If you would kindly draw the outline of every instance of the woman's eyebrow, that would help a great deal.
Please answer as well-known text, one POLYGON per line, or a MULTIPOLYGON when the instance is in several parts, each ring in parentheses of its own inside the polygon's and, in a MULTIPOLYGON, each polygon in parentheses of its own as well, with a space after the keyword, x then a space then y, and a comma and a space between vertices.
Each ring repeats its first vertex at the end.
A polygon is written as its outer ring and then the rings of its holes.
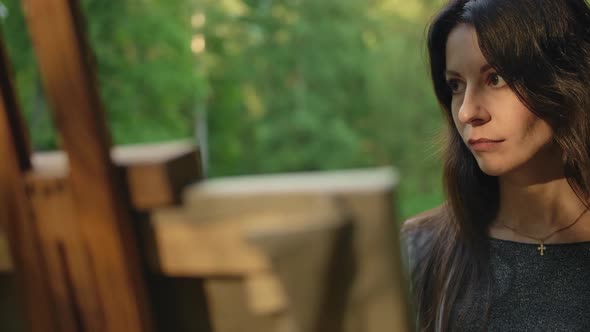
POLYGON ((493 67, 489 64, 487 64, 483 66, 480 69, 480 73, 482 73, 482 74, 492 68, 493 67))
MULTIPOLYGON (((480 73, 481 75, 493 67, 489 64, 484 64, 480 69, 480 73)), ((446 70, 445 73, 448 76, 461 76, 459 73, 453 70, 446 70)))
POLYGON ((446 76, 462 76, 457 72, 452 70, 448 70, 445 72, 446 76))

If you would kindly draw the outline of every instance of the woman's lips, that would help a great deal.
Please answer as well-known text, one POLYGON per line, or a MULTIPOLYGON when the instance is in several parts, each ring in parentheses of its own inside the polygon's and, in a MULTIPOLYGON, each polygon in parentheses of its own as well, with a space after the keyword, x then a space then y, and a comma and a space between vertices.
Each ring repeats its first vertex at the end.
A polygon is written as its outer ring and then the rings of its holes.
POLYGON ((494 140, 482 138, 480 139, 469 139, 468 143, 474 151, 481 152, 491 151, 498 148, 498 146, 505 140, 494 140))

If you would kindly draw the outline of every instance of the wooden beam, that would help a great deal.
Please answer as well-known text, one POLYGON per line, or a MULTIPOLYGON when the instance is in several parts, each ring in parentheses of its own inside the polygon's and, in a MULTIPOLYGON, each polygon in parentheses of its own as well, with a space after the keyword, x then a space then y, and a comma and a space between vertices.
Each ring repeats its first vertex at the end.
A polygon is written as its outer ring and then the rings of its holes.
MULTIPOLYGON (((45 262, 48 268, 47 275, 54 300, 54 306, 55 318, 59 320, 59 331, 67 332, 98 331, 106 329, 105 309, 102 305, 102 300, 97 292, 96 277, 91 254, 88 250, 82 238, 78 216, 70 186, 66 178, 45 178, 31 182, 29 178, 28 190, 31 207, 35 215, 40 216, 38 226, 39 236, 45 262)), ((26 317, 32 319, 35 317, 26 317)))
POLYGON ((0 153, 3 157, 0 167, 0 226, 3 226, 10 241, 3 240, 4 247, 10 247, 11 258, 8 251, 4 253, 0 263, 14 262, 14 270, 19 277, 17 281, 23 294, 23 298, 28 320, 30 331, 57 331, 57 327, 52 310, 53 304, 46 276, 46 267, 42 257, 35 225, 35 221, 27 204, 27 196, 24 183, 24 173, 30 168, 28 140, 18 104, 16 101, 14 88, 2 39, 0 39, 0 153))
POLYGON ((40 69, 43 84, 56 125, 61 135, 63 146, 68 155, 70 169, 68 180, 73 202, 76 208, 81 240, 87 252, 95 277, 96 291, 104 313, 104 325, 85 327, 88 331, 152 331, 154 322, 151 315, 150 302, 147 297, 146 283, 136 237, 132 226, 131 209, 124 185, 110 158, 111 140, 97 86, 97 80, 92 56, 85 33, 82 14, 77 0, 22 0, 27 23, 40 69))
POLYGON ((191 276, 208 277, 237 277, 265 272, 272 268, 268 259, 257 247, 245 241, 244 236, 249 231, 259 229, 272 229, 278 227, 283 229, 301 225, 315 224, 322 220, 334 218, 334 207, 330 199, 313 197, 307 200, 314 203, 315 208, 305 211, 284 212, 280 213, 262 211, 255 213, 224 218, 197 219, 187 213, 181 208, 170 208, 157 210, 152 213, 150 225, 150 234, 146 238, 152 238, 153 247, 149 248, 152 269, 168 276, 185 277, 191 276))
POLYGON ((34 320, 27 320, 29 331, 58 331, 58 326, 52 310, 54 304, 46 276, 47 268, 44 262, 35 225, 36 221, 29 208, 27 195, 24 182, 24 173, 30 169, 28 139, 15 93, 2 38, 0 38, 0 154, 3 158, 0 164, 0 221, 9 239, 3 241, 4 247, 10 247, 10 253, 5 249, 0 263, 13 262, 26 313, 36 316, 34 320))
MULTIPOLYGON (((141 144, 118 146, 111 149, 111 157, 115 165, 124 170, 125 179, 133 208, 141 211, 168 206, 180 203, 181 195, 184 188, 202 178, 199 149, 190 140, 182 140, 162 143, 141 144)), ((65 178, 69 172, 68 157, 63 151, 51 151, 33 153, 32 160, 33 168, 28 177, 39 179, 61 177, 65 178)))
POLYGON ((152 257, 151 262, 152 269, 168 276, 184 277, 197 276, 201 277, 224 276, 239 276, 269 269, 270 265, 260 251, 244 242, 242 238, 242 232, 250 225, 260 222, 278 222, 277 216, 246 216, 232 220, 218 220, 208 223, 198 223, 188 217, 181 208, 159 209, 151 214, 150 231, 154 246, 149 249, 148 257, 152 257))

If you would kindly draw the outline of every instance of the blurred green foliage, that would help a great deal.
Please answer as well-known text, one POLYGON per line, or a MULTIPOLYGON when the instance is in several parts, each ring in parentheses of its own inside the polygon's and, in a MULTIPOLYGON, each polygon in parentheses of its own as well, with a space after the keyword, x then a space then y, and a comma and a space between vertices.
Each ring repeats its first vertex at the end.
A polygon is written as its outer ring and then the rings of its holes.
MULTIPOLYGON (((199 72, 193 55, 188 45, 192 35, 190 24, 192 1, 119 1, 81 0, 87 20, 87 30, 99 68, 99 79, 102 95, 110 120, 110 127, 116 143, 146 142, 186 137, 192 135, 193 112, 195 103, 207 93, 205 77, 199 72)), ((36 149, 54 149, 56 145, 54 132, 45 103, 40 81, 23 18, 19 0, 4 0, 4 4, 8 9, 8 16, 4 19, 3 31, 15 70, 18 89, 22 106, 29 122, 33 143, 36 149)))
MULTIPOLYGON (((208 129, 208 148, 210 176, 395 165, 402 174, 399 200, 402 219, 442 202, 436 137, 441 125, 441 117, 428 79, 425 46, 425 25, 432 14, 441 4, 442 0, 175 0, 81 0, 87 19, 87 30, 98 62, 100 85, 115 142, 119 144, 173 139, 193 135, 197 114, 206 114, 208 129)), ((9 10, 3 29, 14 66, 21 99, 36 149, 55 149, 55 140, 23 20, 17 0, 2 1, 9 10)))

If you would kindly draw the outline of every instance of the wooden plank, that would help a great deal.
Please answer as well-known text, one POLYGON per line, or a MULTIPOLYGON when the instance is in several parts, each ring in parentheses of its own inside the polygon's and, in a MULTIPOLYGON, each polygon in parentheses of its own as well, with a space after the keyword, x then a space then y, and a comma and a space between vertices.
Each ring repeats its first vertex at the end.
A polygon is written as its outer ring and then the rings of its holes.
MULTIPOLYGON (((111 156, 118 167, 124 168, 133 206, 136 210, 146 210, 158 207, 173 205, 179 201, 183 189, 188 185, 201 177, 198 149, 189 140, 161 143, 117 146, 112 149, 111 156), (152 195, 153 191, 161 193, 156 196, 152 195), (149 180, 156 177, 157 181, 149 180), (141 181, 142 177, 148 180, 141 181)), ((31 160, 33 169, 23 173, 29 186, 35 187, 37 182, 41 185, 46 182, 60 179, 66 182, 66 177, 69 170, 67 155, 61 151, 50 151, 33 153, 31 160)), ((0 272, 7 272, 13 269, 8 240, 4 231, 0 227, 0 272)), ((165 208, 161 213, 166 220, 174 218, 165 208)))
POLYGON ((196 276, 201 277, 224 276, 241 276, 248 273, 265 270, 270 266, 264 256, 256 249, 242 241, 242 229, 248 225, 269 217, 248 217, 238 220, 202 224, 191 221, 180 208, 174 209, 170 208, 156 211, 152 215, 152 221, 150 225, 154 240, 154 247, 149 249, 148 256, 151 257, 152 269, 169 276, 196 276))
MULTIPOLYGON (((111 157, 115 165, 124 170, 125 177, 133 208, 137 210, 145 210, 178 204, 180 200, 183 189, 190 184, 202 178, 199 149, 190 140, 183 140, 163 143, 140 144, 117 146, 111 149, 111 157)), ((51 178, 58 176, 66 177, 69 171, 68 156, 62 151, 51 151, 47 152, 37 152, 32 155, 33 177, 42 179, 47 176, 51 178)))
MULTIPOLYGON (((217 220, 207 223, 197 222, 191 219, 179 208, 166 208, 154 212, 147 233, 144 237, 149 245, 146 249, 146 255, 150 257, 150 267, 153 272, 172 277, 239 277, 268 271, 271 267, 269 261, 261 251, 254 246, 244 241, 243 234, 253 227, 267 226, 280 223, 293 224, 301 221, 305 215, 287 217, 289 216, 274 214, 262 214, 246 216, 229 220, 217 220)), ((0 249, 0 272, 7 272, 12 270, 10 257, 5 256, 7 252, 0 249)), ((2 244, 5 235, 0 232, 0 244, 2 244)))
MULTIPOLYGON (((197 276, 204 277, 227 276, 240 276, 270 270, 269 262, 259 249, 243 240, 243 235, 249 229, 255 227, 271 227, 275 225, 286 226, 303 223, 311 223, 334 213, 333 201, 325 197, 308 196, 304 197, 293 197, 282 204, 272 205, 275 210, 277 206, 298 208, 291 213, 286 209, 273 211, 261 209, 248 214, 236 214, 228 217, 221 213, 216 217, 208 210, 204 212, 209 218, 202 218, 186 212, 187 208, 173 208, 159 209, 152 212, 149 234, 145 237, 153 237, 150 255, 153 269, 169 276, 197 276), (302 212, 301 206, 310 207, 302 212)), ((224 210, 231 210, 234 206, 228 205, 224 210)))
POLYGON ((391 169, 381 169, 272 175, 268 176, 249 176, 206 181, 192 185, 186 190, 184 202, 186 212, 192 220, 207 220, 217 215, 229 218, 258 213, 290 213, 303 210, 313 210, 312 206, 306 203, 304 197, 331 197, 337 200, 354 221, 353 252, 357 266, 357 272, 353 281, 350 300, 347 304, 344 325, 351 331, 361 330, 369 332, 388 330, 404 331, 412 320, 408 306, 407 291, 408 287, 402 269, 398 229, 392 208, 397 181, 397 177, 391 169))
POLYGON ((406 331, 414 320, 411 313, 408 300, 409 285, 406 281, 400 254, 400 241, 398 225, 391 204, 396 201, 395 191, 391 191, 385 194, 379 193, 351 195, 346 200, 356 220, 362 221, 361 227, 357 227, 354 238, 357 255, 358 270, 363 272, 358 275, 353 290, 353 306, 362 309, 365 331, 381 331, 389 329, 396 331, 406 331), (391 315, 392 311, 399 314, 391 315))
POLYGON ((104 331, 106 327, 104 309, 96 291, 97 286, 91 258, 83 240, 77 214, 73 201, 71 189, 66 179, 58 178, 35 179, 28 183, 30 202, 35 215, 41 216, 38 226, 40 240, 48 270, 50 285, 55 304, 56 317, 60 324, 60 331, 66 332, 89 331, 104 331))
POLYGON ((10 260, 5 256, 2 262, 13 261, 17 284, 21 292, 26 314, 35 316, 35 320, 27 320, 27 328, 31 331, 58 331, 58 327, 52 311, 53 305, 53 300, 49 291, 45 262, 43 261, 37 233, 34 225, 36 221, 29 208, 27 196, 25 189, 23 173, 30 169, 28 139, 16 98, 2 39, 0 37, 0 153, 3 157, 0 167, 0 221, 8 237, 8 242, 12 256, 10 260))
POLYGON ((269 270, 251 274, 246 276, 245 281, 245 285, 248 302, 248 307, 253 314, 258 315, 267 316, 280 315, 288 309, 289 303, 283 284, 274 270, 269 269, 269 270))
POLYGON ((226 277, 224 278, 210 278, 205 281, 205 288, 207 293, 213 331, 218 332, 244 332, 248 331, 265 332, 275 332, 277 325, 275 318, 271 316, 254 315, 247 305, 249 301, 244 278, 234 277, 226 277))
POLYGON ((351 296, 351 287, 355 274, 356 263, 352 246, 352 238, 353 230, 351 222, 341 216, 337 219, 327 219, 310 224, 301 224, 290 227, 275 227, 250 231, 245 235, 250 242, 261 248, 271 260, 273 267, 282 283, 289 299, 288 313, 292 315, 295 329, 301 332, 321 332, 325 331, 338 332, 346 331, 343 322, 346 315, 345 308, 351 296))
MULTIPOLYGON (((3 226, 0 230, 0 273, 13 272, 13 263, 12 261, 9 241, 5 230, 3 226)), ((5 220, 2 221, 5 222, 5 220)))
POLYGON ((327 194, 336 193, 360 193, 389 192, 398 185, 399 177, 396 171, 389 167, 325 171, 290 173, 236 176, 212 179, 202 183, 196 183, 185 192, 185 201, 199 200, 202 195, 211 197, 272 194, 294 194, 323 193, 327 194))
POLYGON ((184 143, 176 143, 145 146, 136 146, 127 150, 121 149, 120 161, 125 159, 130 161, 129 165, 138 165, 134 167, 125 167, 126 173, 126 178, 131 196, 132 205, 139 210, 147 210, 181 203, 181 196, 184 188, 202 178, 202 171, 199 150, 188 142, 184 143), (152 160, 148 161, 144 156, 151 156, 152 160))
POLYGON ((131 223, 130 208, 121 179, 110 159, 111 141, 97 87, 97 82, 90 49, 86 39, 81 11, 77 0, 23 0, 25 16, 40 69, 44 88, 58 129, 61 134, 63 146, 68 155, 70 168, 69 179, 82 236, 96 275, 96 290, 104 311, 104 331, 152 331, 154 322, 151 315, 137 242, 131 223))

